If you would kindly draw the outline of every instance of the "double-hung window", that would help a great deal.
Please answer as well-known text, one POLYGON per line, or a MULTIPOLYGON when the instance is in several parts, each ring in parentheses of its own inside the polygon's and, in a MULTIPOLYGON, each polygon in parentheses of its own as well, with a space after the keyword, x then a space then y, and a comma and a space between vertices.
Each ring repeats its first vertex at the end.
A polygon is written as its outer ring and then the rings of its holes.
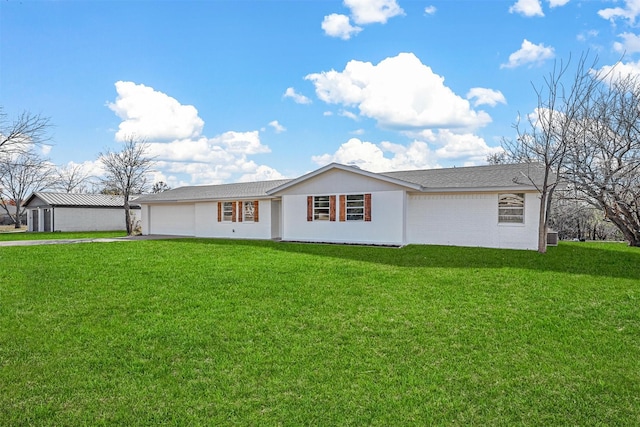
POLYGON ((229 222, 233 221, 234 206, 234 202, 223 202, 222 209, 222 220, 225 221, 229 221, 229 222))
POLYGON ((345 212, 347 221, 363 221, 365 217, 365 197, 363 193, 359 195, 346 195, 345 212))
POLYGON ((317 220, 328 221, 330 220, 330 196, 313 196, 313 220, 317 220))
POLYGON ((525 200, 524 193, 503 193, 499 194, 498 209, 498 223, 524 223, 524 202, 525 200))
POLYGON ((243 202, 242 211, 243 221, 246 222, 254 222, 255 220, 255 210, 254 201, 245 201, 243 202))

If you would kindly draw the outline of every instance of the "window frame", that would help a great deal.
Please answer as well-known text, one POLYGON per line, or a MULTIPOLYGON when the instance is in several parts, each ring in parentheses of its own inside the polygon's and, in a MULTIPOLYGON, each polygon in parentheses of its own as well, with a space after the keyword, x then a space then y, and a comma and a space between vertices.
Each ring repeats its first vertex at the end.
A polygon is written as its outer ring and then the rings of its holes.
POLYGON ((241 215, 243 223, 244 222, 255 222, 255 201, 242 201, 242 211, 241 215), (247 215, 247 206, 251 205, 251 211, 250 215, 247 215))
POLYGON ((229 201, 223 201, 222 204, 222 222, 233 222, 234 220, 233 215, 234 217, 234 211, 233 207, 235 202, 229 201), (227 206, 228 208, 228 213, 227 210, 227 206))
POLYGON ((345 195, 345 199, 344 206, 345 212, 344 216, 346 221, 365 221, 365 193, 361 194, 349 194, 345 195), (352 204, 350 207, 350 203, 352 204))
POLYGON ((525 223, 525 193, 517 193, 498 193, 498 224, 505 225, 520 225, 525 223))
POLYGON ((312 207, 313 211, 313 221, 331 221, 331 195, 323 195, 321 196, 313 196, 313 203, 312 207), (319 205, 320 202, 323 205, 319 205))

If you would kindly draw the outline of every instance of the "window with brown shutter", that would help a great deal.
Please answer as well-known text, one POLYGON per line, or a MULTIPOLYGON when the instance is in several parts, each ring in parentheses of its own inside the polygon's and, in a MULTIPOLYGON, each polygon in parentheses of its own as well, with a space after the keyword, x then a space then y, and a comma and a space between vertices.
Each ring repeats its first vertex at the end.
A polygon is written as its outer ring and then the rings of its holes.
POLYGON ((222 202, 221 205, 221 211, 222 221, 226 222, 230 222, 236 220, 234 219, 235 213, 234 214, 235 203, 233 202, 222 202))
POLYGON ((335 221, 335 196, 319 196, 313 196, 311 200, 312 200, 312 213, 311 220, 316 221, 328 221, 330 220, 335 221), (333 220, 331 214, 332 204, 333 204, 333 220), (333 197, 333 203, 331 199, 333 197))
POLYGON ((242 222, 243 220, 243 202, 239 201, 237 203, 237 210, 238 214, 237 216, 238 222, 242 222))
POLYGON ((254 209, 254 222, 259 222, 259 202, 260 201, 256 200, 252 203, 254 203, 253 207, 254 209))
POLYGON ((243 217, 244 221, 247 222, 257 222, 255 215, 255 207, 257 206, 257 202, 255 201, 245 201, 243 202, 242 203, 242 212, 241 217, 243 217))
POLYGON ((218 209, 218 215, 217 219, 219 223, 220 222, 222 221, 222 202, 218 202, 217 211, 218 209))
POLYGON ((364 221, 365 199, 364 194, 358 194, 356 195, 345 195, 345 213, 346 221, 364 221))
POLYGON ((313 196, 308 196, 307 199, 307 221, 313 221, 313 213, 314 205, 313 196))
POLYGON ((344 195, 340 195, 339 198, 339 221, 344 222, 346 219, 346 196, 344 195))

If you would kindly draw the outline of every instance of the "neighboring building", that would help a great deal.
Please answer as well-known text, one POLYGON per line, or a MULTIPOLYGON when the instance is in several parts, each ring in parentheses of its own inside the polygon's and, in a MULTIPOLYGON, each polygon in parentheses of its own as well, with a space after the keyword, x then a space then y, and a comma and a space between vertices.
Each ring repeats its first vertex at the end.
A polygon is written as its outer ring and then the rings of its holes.
MULTIPOLYGON (((34 192, 26 201, 28 231, 100 231, 125 230, 124 198, 120 196, 93 194, 82 194, 43 192, 34 192)), ((132 203, 130 211, 135 222, 139 222, 140 206, 132 203)))
POLYGON ((182 187, 156 194, 142 196, 135 201, 142 206, 142 234, 251 239, 272 239, 290 241, 383 245, 429 244, 522 249, 537 249, 537 237, 539 206, 539 193, 527 177, 533 177, 536 182, 541 182, 542 168, 533 164, 516 164, 378 173, 368 172, 355 167, 333 163, 296 179, 232 184, 182 187))
MULTIPOLYGON (((10 225, 15 224, 14 217, 16 213, 16 207, 11 205, 9 202, 5 201, 8 210, 11 215, 8 214, 3 206, 0 206, 0 225, 10 225)), ((23 224, 26 224, 26 214, 20 216, 23 224)))

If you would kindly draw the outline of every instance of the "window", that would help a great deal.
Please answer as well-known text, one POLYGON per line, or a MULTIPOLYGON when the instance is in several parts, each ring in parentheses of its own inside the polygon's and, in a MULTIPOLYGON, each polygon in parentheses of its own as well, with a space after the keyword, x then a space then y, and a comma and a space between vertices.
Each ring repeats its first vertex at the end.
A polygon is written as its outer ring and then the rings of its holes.
POLYGON ((499 195, 499 202, 498 223, 524 223, 524 193, 504 193, 499 195))
POLYGON ((233 221, 234 207, 234 202, 223 202, 222 213, 222 217, 223 221, 233 221))
POLYGON ((255 211, 254 202, 252 201, 246 201, 244 203, 243 201, 242 212, 243 221, 246 222, 253 222, 255 219, 255 211))
POLYGON ((346 204, 345 208, 346 218, 347 221, 360 221, 364 220, 365 206, 365 198, 364 193, 360 195, 346 195, 346 204))
POLYGON ((313 219, 316 220, 326 220, 326 221, 330 220, 330 196, 313 196, 313 219))

